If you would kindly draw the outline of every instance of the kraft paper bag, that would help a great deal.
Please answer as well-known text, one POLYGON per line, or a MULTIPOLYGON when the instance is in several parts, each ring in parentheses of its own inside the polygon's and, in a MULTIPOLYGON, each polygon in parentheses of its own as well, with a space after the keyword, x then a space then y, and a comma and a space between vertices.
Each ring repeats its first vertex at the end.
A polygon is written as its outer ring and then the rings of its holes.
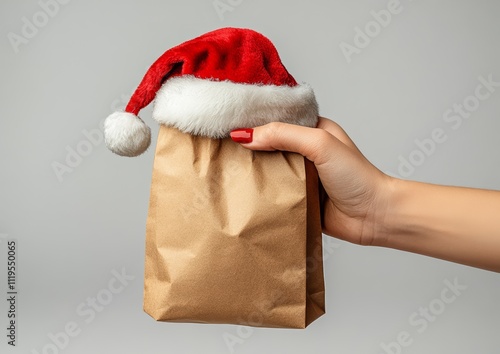
POLYGON ((174 128, 161 125, 154 163, 147 226, 144 301, 144 310, 155 319, 161 321, 235 324, 268 327, 304 328, 324 313, 324 290, 322 254, 322 237, 317 173, 313 165, 298 154, 283 152, 253 152, 228 139, 212 139, 183 133, 174 128))

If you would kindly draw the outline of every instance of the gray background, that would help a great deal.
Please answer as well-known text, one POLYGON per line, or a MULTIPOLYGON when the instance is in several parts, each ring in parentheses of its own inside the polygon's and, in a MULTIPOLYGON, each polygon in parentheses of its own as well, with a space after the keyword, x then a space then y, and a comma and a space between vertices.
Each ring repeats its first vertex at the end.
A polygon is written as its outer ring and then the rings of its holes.
MULTIPOLYGON (((75 168, 58 178, 53 168, 55 162, 64 164, 69 149, 88 146, 83 132, 101 128, 100 123, 113 109, 123 106, 151 63, 166 49, 215 28, 228 26, 249 27, 264 33, 275 43, 288 70, 300 81, 306 81, 314 87, 324 116, 334 119, 343 126, 369 159, 384 171, 398 176, 400 156, 407 159, 417 147, 414 140, 429 138, 433 129, 442 127, 448 138, 405 178, 436 183, 500 189, 499 133, 500 91, 498 87, 456 131, 441 115, 473 93, 480 76, 500 81, 500 1, 459 1, 401 0, 402 11, 348 63, 339 46, 343 41, 352 45, 356 27, 363 29, 373 18, 369 11, 386 9, 389 1, 308 1, 220 0, 232 8, 219 17, 212 0, 180 1, 70 1, 59 8, 27 43, 19 44, 17 54, 9 40, 9 33, 22 34, 23 16, 32 21, 42 9, 37 1, 2 0, 0 7, 0 73, 0 166, 0 233, 4 234, 0 249, 2 295, 5 291, 5 237, 18 239, 19 265, 18 348, 9 348, 2 330, 1 352, 44 353, 232 353, 329 353, 384 353, 381 343, 395 342, 401 330, 409 333, 412 343, 401 353, 498 353, 500 349, 500 275, 389 249, 361 247, 324 237, 327 248, 325 267, 328 313, 305 330, 245 329, 237 326, 157 323, 142 311, 142 294, 145 223, 154 150, 134 159, 120 158, 108 152, 102 142, 96 142, 75 168), (446 281, 455 279, 468 288, 420 333, 408 320, 414 312, 437 301, 446 281), (76 311, 78 306, 106 289, 114 268, 136 277, 89 323, 76 311), (63 331, 67 322, 76 322, 81 332, 56 351, 50 349, 49 334, 63 331), (223 338, 239 338, 234 346, 227 346, 223 338)), ((6 301, 0 301, 0 327, 7 326, 6 301)), ((141 114, 157 135, 157 128, 147 108, 141 114)))

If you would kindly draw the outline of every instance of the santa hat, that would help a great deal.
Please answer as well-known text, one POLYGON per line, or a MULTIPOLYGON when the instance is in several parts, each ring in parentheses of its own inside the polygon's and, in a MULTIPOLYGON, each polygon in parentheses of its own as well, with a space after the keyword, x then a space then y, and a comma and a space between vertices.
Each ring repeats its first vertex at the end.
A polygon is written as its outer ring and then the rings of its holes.
POLYGON ((150 129, 138 115, 139 111, 154 101, 153 118, 159 123, 174 127, 183 132, 214 138, 222 138, 227 136, 231 130, 244 127, 253 127, 276 121, 285 122, 313 127, 317 124, 318 108, 312 88, 306 84, 299 85, 282 64, 276 49, 269 39, 258 33, 248 29, 226 28, 213 31, 168 50, 156 60, 146 73, 127 105, 124 112, 115 112, 106 119, 104 124, 105 140, 109 149, 119 155, 126 156, 136 156, 142 154, 150 144, 151 136, 150 129))

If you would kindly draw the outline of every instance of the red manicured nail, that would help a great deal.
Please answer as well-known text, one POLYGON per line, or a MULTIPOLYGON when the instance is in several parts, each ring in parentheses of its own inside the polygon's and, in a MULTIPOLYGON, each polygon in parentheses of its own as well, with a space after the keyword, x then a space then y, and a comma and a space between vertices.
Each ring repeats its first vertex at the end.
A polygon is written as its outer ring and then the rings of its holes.
POLYGON ((253 139, 253 129, 251 128, 244 128, 240 129, 236 129, 230 132, 230 136, 232 140, 238 143, 246 144, 247 143, 251 143, 253 139))

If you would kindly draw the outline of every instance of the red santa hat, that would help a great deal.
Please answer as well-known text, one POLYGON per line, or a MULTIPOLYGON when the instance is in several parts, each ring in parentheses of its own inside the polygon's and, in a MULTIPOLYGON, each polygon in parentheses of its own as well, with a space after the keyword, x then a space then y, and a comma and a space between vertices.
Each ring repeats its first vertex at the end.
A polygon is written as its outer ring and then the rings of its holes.
POLYGON ((142 154, 149 147, 151 138, 150 129, 138 115, 139 111, 154 101, 153 118, 159 123, 174 127, 187 133, 215 138, 227 137, 230 131, 237 128, 258 126, 274 121, 278 121, 314 127, 317 123, 318 107, 312 88, 306 84, 299 85, 282 64, 276 49, 269 39, 258 33, 248 29, 225 28, 213 31, 168 50, 154 62, 133 94, 124 112, 115 112, 105 119, 104 130, 106 144, 111 151, 123 156, 136 156, 142 154))

